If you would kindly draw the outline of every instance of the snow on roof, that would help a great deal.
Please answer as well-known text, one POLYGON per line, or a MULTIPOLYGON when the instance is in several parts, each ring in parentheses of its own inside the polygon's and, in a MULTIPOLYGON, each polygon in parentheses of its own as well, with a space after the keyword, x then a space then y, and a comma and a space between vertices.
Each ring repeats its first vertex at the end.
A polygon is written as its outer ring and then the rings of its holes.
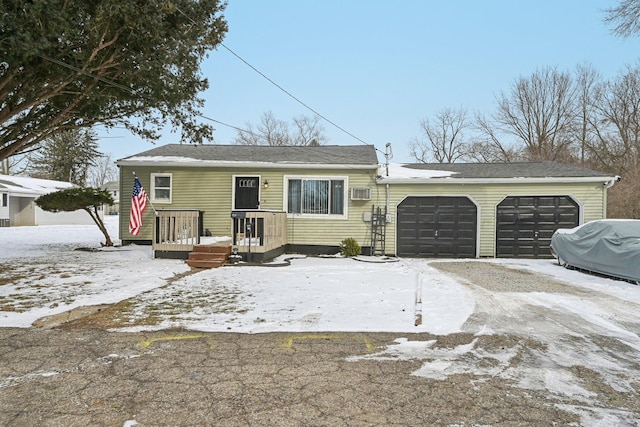
POLYGON ((416 169, 408 168, 407 169, 406 164, 388 164, 388 177, 387 174, 386 165, 380 165, 380 176, 385 178, 420 179, 449 177, 457 173, 457 172, 442 170, 416 169))
POLYGON ((74 184, 67 182, 35 178, 0 174, 0 188, 7 189, 10 193, 14 193, 37 196, 68 188, 74 187, 74 184))
POLYGON ((459 182, 463 180, 481 182, 509 181, 526 179, 531 181, 544 182, 615 182, 619 177, 609 176, 599 172, 563 163, 546 161, 546 162, 487 163, 450 163, 408 164, 389 164, 389 172, 387 177, 385 165, 381 165, 379 175, 381 183, 421 183, 433 180, 442 183, 450 183, 459 182))

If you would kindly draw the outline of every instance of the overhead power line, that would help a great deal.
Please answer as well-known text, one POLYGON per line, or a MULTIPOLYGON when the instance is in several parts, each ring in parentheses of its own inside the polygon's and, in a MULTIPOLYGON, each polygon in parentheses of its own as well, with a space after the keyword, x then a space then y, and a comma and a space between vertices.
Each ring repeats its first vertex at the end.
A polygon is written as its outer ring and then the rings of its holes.
MULTIPOLYGON (((263 73, 223 43, 220 43, 221 46, 243 63, 284 93, 328 123, 344 133, 365 145, 369 146, 373 146, 376 151, 383 153, 372 144, 368 143, 342 127, 304 102, 263 73)), ((158 100, 143 93, 139 93, 132 88, 125 86, 106 78, 100 77, 75 66, 39 53, 36 55, 43 59, 74 71, 86 76, 96 79, 108 85, 158 103, 158 100)), ((207 120, 238 131, 254 135, 252 131, 241 128, 212 118, 198 113, 197 117, 207 120)), ((179 12, 193 23, 197 25, 196 21, 186 14, 176 6, 174 5, 179 12)))
MULTIPOLYGON (((38 57, 57 65, 71 70, 88 77, 96 79, 106 84, 134 95, 135 96, 139 96, 155 102, 159 102, 156 98, 140 93, 129 87, 120 84, 109 79, 100 77, 92 73, 85 71, 78 67, 50 57, 42 54, 37 54, 38 57)), ((248 133, 254 135, 254 133, 248 130, 243 129, 215 119, 201 114, 197 114, 197 117, 234 129, 238 131, 248 133)), ((365 145, 373 147, 375 151, 380 151, 372 145, 364 143, 365 145)), ((25 151, 26 153, 30 151, 25 151)), ((33 149, 32 151, 37 149, 33 149)))
POLYGON ((366 142, 337 124, 304 102, 267 76, 223 43, 220 43, 221 46, 245 64, 265 79, 284 93, 309 110, 336 128, 362 143, 366 145, 373 145, 366 142))
MULTIPOLYGON (((348 131, 313 108, 304 102, 280 85, 266 75, 238 54, 223 43, 221 41, 220 45, 230 53, 254 71, 284 93, 309 110, 339 130, 365 145, 372 145, 348 131)), ((195 25, 198 23, 174 4, 175 9, 195 25)), ((381 152, 383 151, 379 150, 374 146, 375 150, 381 152)))

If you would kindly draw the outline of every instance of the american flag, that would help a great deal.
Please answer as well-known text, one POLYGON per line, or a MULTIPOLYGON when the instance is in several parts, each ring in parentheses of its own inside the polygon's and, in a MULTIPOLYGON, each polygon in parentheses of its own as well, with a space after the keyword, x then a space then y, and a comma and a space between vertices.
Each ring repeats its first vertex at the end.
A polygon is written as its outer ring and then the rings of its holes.
POLYGON ((147 204, 147 194, 137 177, 135 177, 134 181, 129 226, 129 231, 132 235, 137 236, 143 223, 142 220, 142 216, 147 204))

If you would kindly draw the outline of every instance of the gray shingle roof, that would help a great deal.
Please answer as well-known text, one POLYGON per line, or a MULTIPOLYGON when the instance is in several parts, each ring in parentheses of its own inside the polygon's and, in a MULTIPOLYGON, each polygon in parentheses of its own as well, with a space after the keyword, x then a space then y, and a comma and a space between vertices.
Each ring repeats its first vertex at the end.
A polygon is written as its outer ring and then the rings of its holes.
MULTIPOLYGON (((214 144, 168 144, 121 159, 123 161, 131 160, 135 161, 141 157, 159 157, 192 159, 196 161, 229 162, 260 162, 276 164, 321 165, 378 165, 375 147, 370 145, 281 146, 220 145, 214 144)), ((603 177, 609 175, 600 172, 576 166, 555 162, 547 161, 545 162, 484 163, 450 163, 409 164, 404 167, 411 169, 455 172, 447 179, 485 179, 538 178, 603 177)))
POLYGON ((556 177, 560 178, 569 177, 598 177, 609 176, 607 174, 576 166, 555 162, 547 161, 543 162, 526 162, 504 163, 456 163, 446 164, 442 163, 426 164, 412 164, 404 166, 411 169, 445 171, 456 172, 448 178, 518 178, 522 177, 533 178, 539 178, 556 177))
POLYGON ((180 157, 188 159, 211 161, 256 162, 302 164, 351 165, 377 165, 378 161, 374 145, 363 145, 343 146, 335 145, 313 146, 262 146, 240 145, 218 145, 206 144, 202 145, 190 144, 168 144, 120 160, 128 160, 137 157, 180 157))

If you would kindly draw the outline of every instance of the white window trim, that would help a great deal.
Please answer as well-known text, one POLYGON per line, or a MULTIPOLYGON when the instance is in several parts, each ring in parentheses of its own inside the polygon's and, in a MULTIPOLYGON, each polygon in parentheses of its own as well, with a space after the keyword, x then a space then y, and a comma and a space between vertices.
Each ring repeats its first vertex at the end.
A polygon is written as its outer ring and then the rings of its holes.
POLYGON ((289 175, 285 175, 283 185, 283 209, 287 214, 287 218, 301 218, 324 219, 328 220, 337 219, 348 220, 349 192, 349 183, 348 176, 333 176, 289 175), (322 180, 326 181, 337 180, 341 180, 344 182, 343 189, 343 214, 315 214, 293 213, 288 213, 288 198, 289 180, 322 180))
MULTIPOLYGON (((150 173, 150 193, 149 195, 151 202, 161 204, 172 204, 173 188, 173 180, 172 173, 150 173), (155 182, 155 177, 169 177, 170 179, 169 195, 169 199, 157 199, 155 196, 155 189, 156 191, 155 182)), ((164 186, 159 188, 165 188, 164 186)))

